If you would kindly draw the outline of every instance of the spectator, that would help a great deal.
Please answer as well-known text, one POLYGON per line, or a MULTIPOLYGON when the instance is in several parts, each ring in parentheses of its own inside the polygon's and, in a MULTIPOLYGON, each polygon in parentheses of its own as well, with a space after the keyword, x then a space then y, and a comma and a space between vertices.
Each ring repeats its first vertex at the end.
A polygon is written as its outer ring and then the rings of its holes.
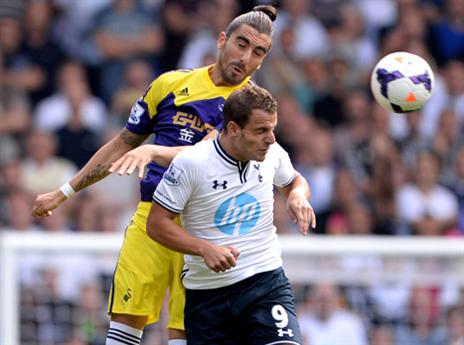
POLYGON ((178 66, 178 62, 190 34, 196 28, 198 21, 198 7, 200 2, 196 0, 165 0, 162 12, 163 17, 164 39, 166 43, 160 57, 160 64, 161 70, 166 71, 174 69, 178 66))
POLYGON ((403 223, 406 227, 406 232, 421 235, 442 235, 456 226, 458 211, 458 203, 456 197, 448 190, 438 183, 440 164, 438 156, 431 151, 424 151, 418 154, 414 173, 415 179, 410 183, 408 183, 399 188, 395 197, 396 211, 399 221, 403 223))
POLYGON ((308 116, 304 113, 296 99, 289 94, 284 94, 279 97, 278 103, 279 125, 276 131, 276 137, 279 142, 289 153, 290 157, 294 158, 296 149, 308 139, 314 125, 312 118, 308 116))
POLYGON ((396 343, 401 344, 434 345, 443 345, 442 339, 440 333, 436 327, 436 323, 438 315, 438 307, 436 297, 436 292, 433 288, 419 287, 413 287, 411 294, 408 309, 407 320, 406 324, 398 325, 395 336, 396 343))
POLYGON ((14 189, 5 196, 4 202, 6 223, 5 221, 5 228, 15 231, 24 232, 33 232, 40 231, 40 228, 34 224, 34 219, 31 214, 30 209, 32 205, 32 195, 23 189, 14 189))
POLYGON ((446 340, 444 340, 442 344, 451 345, 458 345, 464 343, 464 311, 462 307, 461 308, 456 306, 457 307, 451 307, 446 313, 446 340))
POLYGON ((68 181, 77 171, 76 166, 68 160, 55 156, 58 144, 55 137, 49 133, 38 131, 33 131, 28 137, 26 143, 26 156, 21 162, 21 179, 23 187, 29 192, 33 194, 42 193, 53 188, 57 188, 68 181))
POLYGON ((143 95, 148 86, 153 79, 153 71, 150 64, 141 59, 134 59, 125 66, 121 85, 115 91, 112 96, 110 111, 111 115, 110 123, 113 128, 121 128, 126 122, 132 107, 135 102, 140 95, 143 95))
POLYGON ((103 130, 106 125, 106 109, 102 101, 98 98, 92 95, 90 89, 85 71, 83 67, 80 63, 72 61, 67 61, 60 67, 57 78, 57 89, 53 95, 42 100, 37 106, 34 115, 34 119, 35 127, 40 130, 49 131, 55 131, 64 126, 70 121, 74 111, 78 110, 83 126, 97 133, 103 130))
MULTIPOLYGON (((327 95, 329 91, 329 74, 328 67, 323 57, 317 56, 304 58, 300 61, 302 77, 304 78, 303 85, 297 86, 294 92, 295 97, 300 103, 303 108, 310 114, 315 114, 315 103, 319 100, 327 95)), ((330 119, 328 123, 331 123, 330 119)))
POLYGON ((75 326, 76 332, 82 340, 89 344, 100 344, 104 342, 106 337, 106 322, 101 317, 101 312, 104 308, 104 299, 103 292, 98 280, 81 285, 80 290, 80 297, 77 302, 75 314, 76 322, 75 326))
POLYGON ((219 34, 226 29, 227 26, 237 14, 238 8, 238 4, 237 0, 215 0, 201 3, 200 1, 199 8, 200 23, 197 28, 193 30, 186 43, 179 58, 178 67, 190 69, 212 64, 214 63, 217 52, 216 41, 219 34))
POLYGON ((445 182, 448 187, 453 193, 456 197, 458 201, 459 209, 458 224, 459 234, 464 235, 464 149, 462 146, 457 154, 454 164, 453 172, 445 182))
POLYGON ((431 147, 438 155, 442 165, 440 177, 440 180, 446 179, 446 175, 450 174, 453 170, 453 166, 456 159, 457 152, 464 146, 464 137, 461 131, 461 127, 459 126, 457 117, 453 110, 449 109, 445 109, 441 114, 438 125, 437 131, 431 143, 431 147))
MULTIPOLYGON (((0 82, 0 164, 14 158, 19 157, 22 148, 22 144, 21 140, 28 129, 31 121, 30 114, 30 104, 25 94, 19 90, 0 82)), ((2 74, 1 57, 1 52, 0 55, 0 75, 2 74)))
POLYGON ((370 341, 369 345, 395 345, 394 341, 394 337, 392 329, 388 326, 374 326, 370 331, 370 341))
POLYGON ((280 42, 280 49, 272 49, 265 63, 257 74, 257 78, 258 82, 267 88, 271 93, 278 95, 295 92, 298 88, 303 87, 304 80, 296 60, 292 54, 292 50, 295 39, 295 34, 292 27, 286 27, 281 30, 278 37, 275 41, 278 45, 280 42))
POLYGON ((392 25, 397 19, 398 12, 394 1, 388 0, 376 0, 375 2, 371 1, 358 0, 354 0, 356 4, 360 7, 365 22, 366 28, 366 32, 370 33, 371 36, 378 39, 378 35, 381 28, 387 27, 392 25))
POLYGON ((463 26, 464 10, 464 2, 461 0, 444 0, 443 3, 442 15, 439 21, 431 26, 431 32, 433 43, 433 54, 440 65, 447 63, 450 60, 464 56, 464 30, 463 26))
POLYGON ((428 140, 432 139, 437 130, 441 113, 447 109, 452 110, 457 118, 457 122, 460 127, 464 126, 464 61, 455 60, 451 60, 441 69, 442 73, 438 74, 434 93, 430 100, 425 105, 422 112, 423 114, 420 126, 420 132, 422 136, 428 140))
POLYGON ((335 134, 335 141, 337 156, 343 166, 350 170, 356 184, 363 192, 366 192, 369 184, 369 178, 372 172, 372 156, 369 148, 370 144, 370 137, 372 128, 370 116, 370 102, 365 92, 358 89, 349 92, 344 99, 344 108, 346 125, 342 126, 335 134))
POLYGON ((334 194, 332 198, 333 201, 332 206, 332 212, 337 213, 345 213, 352 203, 365 200, 364 196, 356 185, 353 177, 350 171, 346 168, 342 168, 338 170, 334 184, 334 194))
POLYGON ((295 167, 310 183, 312 194, 312 205, 317 215, 317 221, 316 232, 320 233, 324 232, 326 222, 332 206, 334 190, 335 180, 337 172, 335 159, 334 144, 334 140, 332 134, 327 128, 319 127, 315 127, 311 132, 311 136, 304 141, 302 141, 302 145, 297 147, 295 155, 295 167))
POLYGON ((121 77, 125 66, 128 60, 136 57, 146 59, 147 63, 155 63, 155 57, 163 47, 163 36, 153 17, 146 12, 143 7, 140 7, 136 0, 115 0, 112 4, 96 15, 93 35, 93 41, 100 56, 100 68, 101 72, 100 79, 100 93, 105 101, 109 102, 113 93, 121 82, 121 77))
POLYGON ((348 234, 355 235, 367 236, 371 235, 375 233, 373 214, 371 209, 366 205, 360 202, 356 202, 351 204, 347 211, 348 230, 348 234))
POLYGON ((55 12, 54 23, 52 30, 52 34, 53 38, 67 55, 87 65, 92 66, 96 64, 99 58, 98 53, 92 43, 88 35, 92 30, 94 24, 95 26, 94 18, 101 10, 111 4, 113 0, 74 1, 71 0, 53 0, 55 12))
POLYGON ((328 88, 326 93, 322 95, 314 102, 313 113, 314 117, 319 121, 329 126, 334 129, 343 125, 350 121, 347 107, 347 104, 352 102, 351 99, 354 98, 353 102, 359 101, 359 96, 362 92, 355 88, 355 81, 352 76, 350 71, 350 67, 346 58, 341 55, 334 54, 327 57, 327 67, 330 77, 328 81, 328 88))
POLYGON ((372 207, 374 224, 373 225, 374 233, 388 235, 394 234, 395 218, 395 212, 394 195, 397 188, 405 182, 406 174, 400 154, 395 143, 389 134, 389 114, 379 105, 375 103, 372 110, 372 132, 370 136, 369 149, 372 161, 369 182, 366 191, 366 195, 372 207))
POLYGON ((56 74, 56 66, 60 65, 64 59, 64 54, 59 46, 53 40, 51 35, 52 25, 52 13, 53 9, 51 3, 46 1, 29 1, 27 5, 24 17, 24 38, 21 53, 25 56, 44 73, 44 81, 41 86, 30 94, 32 103, 35 104, 42 99, 51 95, 53 91, 53 84, 56 74))
POLYGON ((428 140, 422 137, 420 131, 420 124, 422 120, 422 116, 421 112, 412 112, 408 114, 406 119, 407 123, 407 134, 401 139, 397 140, 399 149, 401 155, 401 159, 406 170, 410 171, 414 170, 419 152, 426 150, 429 145, 428 140))
POLYGON ((46 75, 45 71, 33 61, 30 56, 21 51, 21 44, 23 39, 21 22, 18 18, 4 17, 0 19, 0 50, 3 57, 0 62, 2 63, 0 78, 1 85, 2 84, 29 92, 37 91, 44 86, 46 75))
MULTIPOLYGON (((311 15, 311 1, 307 0, 283 0, 281 9, 275 23, 275 35, 279 36, 283 29, 287 27, 292 27, 295 39, 292 46, 292 55, 294 59, 301 59, 307 57, 326 53, 328 49, 328 42, 327 33, 321 22, 315 16, 311 15), (307 39, 311 36, 311 40, 307 39)), ((281 49, 277 43, 275 49, 281 49)))
POLYGON ((367 345, 366 331, 360 319, 342 306, 340 302, 340 296, 337 287, 329 283, 318 283, 313 288, 309 297, 308 308, 299 315, 302 335, 310 345, 339 344, 344 344, 348 339, 352 344, 361 345, 367 345))
POLYGON ((50 217, 39 219, 38 223, 41 227, 43 231, 50 232, 50 233, 67 232, 71 231, 69 220, 69 204, 68 207, 64 207, 56 210, 50 217))
POLYGON ((333 23, 328 29, 330 46, 329 50, 335 55, 343 56, 346 60, 350 70, 351 78, 362 83, 367 79, 374 64, 377 53, 375 44, 372 38, 367 35, 365 30, 364 21, 361 10, 356 3, 347 2, 340 6, 340 11, 337 22, 333 23))

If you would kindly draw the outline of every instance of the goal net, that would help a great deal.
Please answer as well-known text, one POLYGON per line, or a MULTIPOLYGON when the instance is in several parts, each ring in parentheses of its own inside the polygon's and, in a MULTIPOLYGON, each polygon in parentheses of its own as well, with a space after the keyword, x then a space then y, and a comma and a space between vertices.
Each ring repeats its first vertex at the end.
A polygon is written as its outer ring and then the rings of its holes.
MULTIPOLYGON (((1 231, 0 239, 0 344, 14 345, 19 344, 104 344, 108 321, 106 313, 106 301, 119 249, 122 243, 122 234, 71 234, 17 233, 13 231, 1 231)), ((309 291, 318 284, 332 284, 342 291, 344 307, 360 316, 367 329, 380 318, 401 320, 405 315, 394 315, 401 311, 406 312, 414 287, 430 287, 435 289, 442 310, 458 301, 464 290, 464 239, 454 238, 372 237, 343 237, 280 235, 286 273, 292 283, 296 295, 298 312, 304 314, 309 303, 309 291)), ((167 335, 165 327, 168 316, 164 310, 160 323, 147 328, 144 334, 144 344, 165 344, 167 335)))

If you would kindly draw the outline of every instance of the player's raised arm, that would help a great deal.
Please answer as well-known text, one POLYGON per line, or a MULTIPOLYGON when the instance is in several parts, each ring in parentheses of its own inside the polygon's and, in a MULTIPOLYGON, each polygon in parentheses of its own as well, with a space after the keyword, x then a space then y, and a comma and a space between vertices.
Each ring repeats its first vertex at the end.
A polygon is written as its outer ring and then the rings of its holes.
MULTIPOLYGON (((181 151, 190 146, 188 145, 184 146, 170 147, 152 144, 146 144, 129 151, 120 158, 111 164, 109 171, 111 173, 116 171, 120 175, 131 175, 137 168, 139 179, 143 178, 145 168, 151 161, 167 168, 175 156, 181 151)), ((214 129, 202 140, 208 140, 216 138, 218 134, 218 130, 214 129)))
POLYGON ((301 174, 295 171, 295 176, 291 183, 287 186, 279 189, 287 198, 287 211, 293 220, 298 226, 299 231, 304 235, 307 234, 309 226, 314 229, 316 226, 316 219, 314 211, 309 202, 310 192, 310 188, 305 178, 302 177, 301 174))
POLYGON ((44 217, 52 214, 52 210, 58 207, 59 205, 73 194, 101 180, 110 174, 109 170, 111 163, 118 159, 132 149, 140 145, 147 137, 147 135, 141 135, 133 133, 126 129, 122 129, 120 133, 99 149, 83 168, 72 178, 70 182, 66 184, 59 189, 48 193, 38 195, 33 204, 32 210, 32 214, 37 217, 44 217))
POLYGON ((187 146, 168 147, 154 144, 147 144, 136 148, 128 152, 110 165, 109 172, 110 173, 117 171, 118 175, 131 175, 137 168, 139 179, 143 178, 145 168, 151 161, 163 166, 167 167, 175 156, 187 146))

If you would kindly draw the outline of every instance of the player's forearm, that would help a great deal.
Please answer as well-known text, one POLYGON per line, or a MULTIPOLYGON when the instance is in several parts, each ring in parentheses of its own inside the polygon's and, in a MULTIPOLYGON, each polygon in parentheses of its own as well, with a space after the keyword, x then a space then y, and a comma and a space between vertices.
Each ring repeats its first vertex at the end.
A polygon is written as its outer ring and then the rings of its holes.
POLYGON ((124 128, 120 133, 99 149, 83 168, 71 179, 70 184, 71 186, 76 192, 85 188, 101 180, 110 174, 109 169, 111 163, 123 156, 125 153, 138 146, 146 139, 146 136, 134 134, 124 128))
POLYGON ((184 254, 201 256, 205 249, 209 244, 208 242, 193 236, 168 217, 156 216, 152 216, 148 218, 147 227, 147 232, 150 237, 157 242, 170 249, 184 254))
POLYGON ((153 161, 162 166, 167 167, 169 166, 176 155, 184 149, 190 146, 183 146, 169 147, 157 145, 147 145, 152 147, 152 161, 153 161))
POLYGON ((296 176, 295 177, 291 184, 285 188, 282 189, 282 191, 287 198, 287 199, 293 194, 298 194, 302 196, 306 199, 309 200, 310 196, 310 188, 305 178, 302 177, 301 174, 295 171, 296 176))
MULTIPOLYGON (((168 167, 176 155, 184 149, 191 145, 184 146, 168 147, 157 145, 146 145, 152 147, 152 160, 161 166, 168 167)), ((218 134, 218 130, 214 129, 208 133, 208 135, 202 140, 208 140, 215 139, 218 134)))

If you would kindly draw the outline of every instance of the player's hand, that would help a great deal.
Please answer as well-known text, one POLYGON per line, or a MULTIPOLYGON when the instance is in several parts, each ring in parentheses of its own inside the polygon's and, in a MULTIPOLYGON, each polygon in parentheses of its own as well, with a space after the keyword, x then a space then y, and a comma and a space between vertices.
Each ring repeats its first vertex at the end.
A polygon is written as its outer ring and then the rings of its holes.
POLYGON ((240 254, 238 250, 232 247, 224 247, 213 245, 207 247, 207 249, 203 251, 202 256, 204 260, 206 265, 212 270, 217 273, 219 272, 223 272, 231 268, 236 266, 237 259, 240 254))
POLYGON ((66 200, 66 198, 60 190, 56 190, 48 193, 38 195, 33 203, 32 208, 32 215, 36 217, 46 217, 52 215, 52 210, 56 209, 62 202, 66 200))
POLYGON ((298 229, 303 235, 307 235, 309 227, 310 225, 313 230, 316 226, 316 217, 313 208, 305 197, 304 197, 297 194, 289 197, 287 201, 287 210, 294 223, 297 223, 298 229))
POLYGON ((143 178, 145 168, 152 160, 153 146, 149 145, 142 145, 128 152, 119 159, 111 164, 111 165, 108 171, 112 173, 117 170, 118 175, 124 175, 122 174, 131 175, 135 169, 138 169, 138 176, 140 179, 143 178))

